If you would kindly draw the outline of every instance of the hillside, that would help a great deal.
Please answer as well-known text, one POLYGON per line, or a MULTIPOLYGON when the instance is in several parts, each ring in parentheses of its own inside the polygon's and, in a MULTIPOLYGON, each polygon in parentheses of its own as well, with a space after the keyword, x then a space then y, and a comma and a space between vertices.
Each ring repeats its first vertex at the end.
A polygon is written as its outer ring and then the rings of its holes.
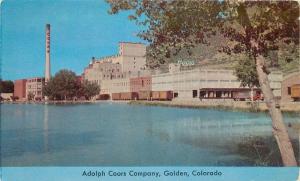
MULTIPOLYGON (((147 57, 147 65, 151 68, 157 68, 166 69, 169 63, 175 63, 185 61, 193 61, 196 67, 202 67, 218 69, 233 69, 237 61, 241 58, 246 58, 242 55, 228 55, 224 53, 217 51, 221 49, 222 44, 231 43, 223 37, 219 35, 209 38, 210 45, 199 45, 194 48, 190 50, 182 49, 178 54, 174 55, 171 52, 169 59, 162 55, 163 62, 161 62, 157 59, 152 59, 151 57, 147 57)), ((284 74, 291 72, 300 71, 300 67, 299 46, 292 45, 286 46, 282 45, 280 50, 277 52, 271 52, 267 58, 270 69, 282 70, 284 74)))

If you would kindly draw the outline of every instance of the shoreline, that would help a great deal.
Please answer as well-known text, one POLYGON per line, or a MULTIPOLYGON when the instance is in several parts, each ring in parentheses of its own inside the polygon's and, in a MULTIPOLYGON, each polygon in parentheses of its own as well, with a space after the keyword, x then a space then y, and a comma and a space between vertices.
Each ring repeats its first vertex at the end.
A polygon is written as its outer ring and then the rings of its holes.
MULTIPOLYGON (((130 105, 158 106, 171 107, 183 108, 198 109, 209 109, 230 110, 234 111, 257 112, 267 112, 268 110, 264 102, 260 102, 240 101, 214 100, 201 101, 197 100, 183 100, 161 101, 154 101, 132 100, 86 100, 84 101, 17 101, 1 102, 0 104, 6 103, 7 104, 47 104, 51 105, 62 104, 81 104, 104 103, 122 103, 130 105)), ((289 102, 285 103, 281 103, 281 111, 287 113, 300 113, 300 102, 289 102)))
MULTIPOLYGON (((218 101, 207 101, 191 100, 187 101, 181 100, 175 100, 171 101, 131 101, 127 104, 136 105, 154 106, 175 107, 180 108, 201 109, 211 109, 228 110, 235 111, 256 112, 268 112, 267 105, 263 102, 254 102, 252 103, 248 101, 232 101, 228 102, 220 100, 218 101)), ((289 103, 281 103, 281 111, 285 113, 300 113, 300 103, 297 103, 291 102, 289 103)))
POLYGON ((50 104, 48 105, 57 104, 83 104, 100 103, 127 103, 131 101, 126 101, 120 100, 121 101, 105 100, 87 100, 81 101, 83 100, 77 101, 68 100, 66 101, 8 101, 0 102, 0 104, 4 104, 2 103, 9 104, 50 104))
POLYGON ((1 102, 2 105, 2 103, 11 104, 80 104, 93 103, 97 101, 7 101, 5 102, 1 102))

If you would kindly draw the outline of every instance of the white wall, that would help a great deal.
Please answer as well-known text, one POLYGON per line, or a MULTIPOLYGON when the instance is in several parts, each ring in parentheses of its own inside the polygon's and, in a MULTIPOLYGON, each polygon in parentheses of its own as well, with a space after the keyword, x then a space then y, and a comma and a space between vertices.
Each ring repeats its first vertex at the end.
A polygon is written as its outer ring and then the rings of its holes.
MULTIPOLYGON (((193 69, 195 70, 181 71, 175 71, 171 73, 156 74, 152 76, 152 91, 166 91, 171 90, 178 93, 178 99, 188 99, 192 98, 192 91, 197 89, 199 96, 199 89, 204 88, 239 88, 241 84, 237 79, 232 70, 204 69, 193 69)), ((282 72, 276 72, 271 74, 270 75, 271 87, 274 93, 276 97, 281 95, 281 90, 282 72)))

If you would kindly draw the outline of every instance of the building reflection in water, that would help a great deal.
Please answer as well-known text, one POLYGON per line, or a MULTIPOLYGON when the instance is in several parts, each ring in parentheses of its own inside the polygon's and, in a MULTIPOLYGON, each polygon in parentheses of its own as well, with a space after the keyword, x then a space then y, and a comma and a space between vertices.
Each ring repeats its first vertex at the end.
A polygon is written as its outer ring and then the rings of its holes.
POLYGON ((44 105, 44 115, 43 124, 44 122, 43 130, 44 146, 44 151, 47 152, 48 152, 48 122, 49 118, 48 109, 48 105, 44 105))
POLYGON ((199 118, 186 118, 174 121, 174 119, 170 125, 170 122, 163 122, 157 121, 152 126, 152 130, 147 132, 153 136, 158 136, 162 141, 171 142, 178 142, 195 146, 205 148, 220 146, 232 144, 234 142, 238 143, 245 140, 247 138, 254 136, 259 136, 263 137, 272 136, 270 122, 266 121, 261 121, 259 124, 255 119, 247 121, 241 119, 233 120, 229 119, 219 120, 207 120, 199 118))

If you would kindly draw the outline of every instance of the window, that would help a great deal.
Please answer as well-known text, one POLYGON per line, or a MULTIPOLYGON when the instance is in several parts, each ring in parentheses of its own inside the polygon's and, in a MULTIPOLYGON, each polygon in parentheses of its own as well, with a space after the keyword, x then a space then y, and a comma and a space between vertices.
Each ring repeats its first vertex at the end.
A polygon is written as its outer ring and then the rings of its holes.
POLYGON ((222 96, 222 91, 216 91, 216 96, 217 98, 221 98, 222 96))
POLYGON ((200 91, 200 97, 205 97, 206 93, 206 91, 200 91))
POLYGON ((197 90, 193 90, 192 92, 193 96, 193 98, 197 97, 198 90, 197 92, 197 90))
POLYGON ((174 94, 174 98, 178 97, 178 93, 176 91, 174 94))
POLYGON ((288 87, 288 95, 291 95, 291 87, 288 87))

